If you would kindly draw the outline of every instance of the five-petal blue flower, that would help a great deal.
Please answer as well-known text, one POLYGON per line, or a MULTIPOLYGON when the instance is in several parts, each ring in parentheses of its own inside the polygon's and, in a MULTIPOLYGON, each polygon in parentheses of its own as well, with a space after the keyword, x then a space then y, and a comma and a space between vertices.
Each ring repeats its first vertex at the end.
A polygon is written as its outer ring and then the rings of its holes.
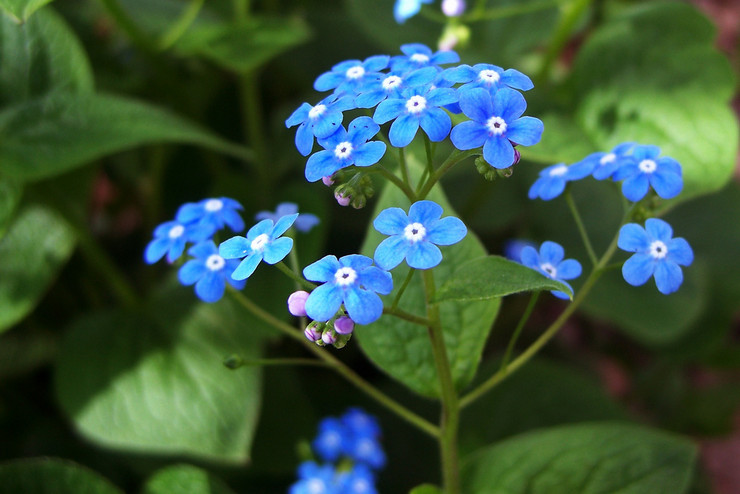
POLYGON ((243 209, 240 203, 236 200, 225 197, 215 198, 205 199, 196 203, 186 203, 179 209, 176 216, 176 220, 182 223, 196 223, 199 225, 210 229, 212 234, 228 225, 233 232, 241 232, 245 227, 244 223, 238 211, 243 209))
POLYGON ((569 166, 562 163, 550 166, 542 170, 539 177, 530 188, 528 194, 529 199, 540 198, 544 200, 550 200, 559 196, 565 189, 567 182, 581 179, 591 174, 592 170, 591 164, 580 162, 569 166))
POLYGON ((172 263, 180 257, 184 251, 187 242, 200 242, 211 236, 213 232, 209 226, 201 226, 197 224, 185 223, 178 221, 169 221, 161 224, 154 229, 154 239, 149 243, 145 249, 144 257, 147 264, 152 264, 156 262, 166 255, 168 263, 172 263))
POLYGON ((286 120, 285 124, 288 128, 298 125, 295 138, 295 144, 299 152, 304 156, 310 154, 313 148, 314 136, 320 139, 330 137, 340 126, 343 119, 342 112, 355 107, 354 98, 349 96, 339 97, 332 95, 313 106, 305 102, 286 120))
POLYGON ((395 207, 383 210, 374 221, 373 225, 377 231, 390 237, 382 241, 376 249, 374 256, 376 264, 383 269, 390 270, 396 267, 405 259, 409 266, 416 269, 429 269, 438 265, 442 259, 442 254, 437 245, 452 245, 462 240, 467 233, 467 229, 461 220, 455 217, 440 218, 443 212, 442 207, 433 201, 423 200, 412 204, 407 215, 404 210, 395 207))
POLYGON ((512 69, 505 70, 495 65, 489 64, 478 64, 471 66, 464 64, 457 67, 448 68, 444 72, 444 78, 453 83, 464 83, 458 89, 462 91, 475 88, 482 88, 487 90, 492 94, 496 92, 499 88, 504 87, 526 91, 532 89, 534 85, 529 77, 519 71, 512 69))
POLYGON ((312 319, 324 322, 334 317, 343 304, 350 318, 358 324, 369 324, 382 317, 383 303, 377 293, 387 295, 392 291, 393 283, 390 273, 372 265, 372 259, 361 255, 349 255, 338 259, 330 254, 306 267, 302 272, 307 280, 324 283, 313 290, 306 301, 305 310, 312 319))
POLYGON ((394 72, 404 73, 424 67, 431 66, 436 68, 441 71, 440 65, 459 62, 460 58, 458 54, 451 50, 442 50, 435 52, 425 45, 419 43, 403 44, 400 48, 404 55, 393 56, 390 61, 391 70, 394 72))
POLYGON ((623 264, 622 271, 624 279, 633 286, 643 285, 653 275, 659 291, 664 294, 669 294, 676 291, 682 283, 683 275, 680 266, 689 266, 693 260, 693 252, 687 241, 682 238, 672 238, 673 232, 669 224, 661 219, 651 218, 646 220, 644 228, 638 224, 632 223, 625 224, 620 230, 618 241, 618 247, 626 251, 635 253, 623 264))
POLYGON ((231 275, 240 262, 236 260, 226 260, 218 254, 218 250, 213 241, 209 240, 195 245, 188 250, 188 254, 194 257, 183 265, 178 272, 179 281, 186 286, 195 284, 195 293, 201 300, 211 303, 220 300, 224 294, 226 281, 230 283, 234 288, 240 289, 244 288, 246 282, 232 279, 231 275))
POLYGON ((654 189, 658 196, 664 199, 669 199, 678 195, 683 187, 682 172, 681 165, 671 157, 658 157, 661 148, 651 145, 635 145, 629 160, 616 170, 612 177, 616 181, 625 180, 622 184, 622 191, 624 196, 631 201, 635 202, 641 200, 647 193, 650 186, 654 189))
POLYGON ((417 14, 420 10, 422 4, 430 4, 434 0, 396 0, 394 7, 394 17, 399 24, 404 22, 409 18, 417 14))
MULTIPOLYGON (((552 241, 546 241, 540 246, 539 253, 534 247, 526 246, 521 250, 521 263, 526 266, 536 270, 549 278, 563 283, 573 291, 571 285, 565 281, 576 278, 581 274, 582 268, 579 262, 573 259, 564 259, 564 250, 562 246, 552 241)), ((569 295, 561 291, 551 291, 552 294, 561 299, 570 299, 569 295)))
POLYGON ((352 95, 356 94, 358 89, 368 81, 379 79, 382 75, 379 71, 385 69, 389 63, 390 57, 386 55, 378 55, 367 58, 365 61, 355 60, 348 60, 335 65, 332 70, 320 75, 316 80, 313 87, 318 91, 326 91, 331 89, 335 89, 334 95, 348 94, 352 95))
POLYGON ((292 214, 281 218, 275 223, 270 219, 262 220, 251 228, 247 233, 247 237, 235 236, 221 243, 219 247, 219 254, 226 259, 239 259, 244 258, 232 274, 232 278, 236 280, 243 280, 251 276, 259 264, 263 260, 269 264, 275 264, 283 260, 293 247, 293 239, 288 237, 281 237, 292 225, 299 214, 292 214))

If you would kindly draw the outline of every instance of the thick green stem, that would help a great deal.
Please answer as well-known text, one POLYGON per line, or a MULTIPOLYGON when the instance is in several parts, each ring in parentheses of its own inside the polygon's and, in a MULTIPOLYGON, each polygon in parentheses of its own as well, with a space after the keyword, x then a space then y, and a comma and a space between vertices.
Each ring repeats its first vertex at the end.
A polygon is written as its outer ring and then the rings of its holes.
POLYGON ((427 327, 430 325, 430 321, 426 318, 415 315, 394 307, 384 307, 383 314, 388 314, 403 320, 422 326, 427 327))
POLYGON ((436 288, 432 270, 424 270, 423 275, 425 294, 427 305, 427 317, 429 321, 428 331, 432 347, 434 359, 440 385, 442 412, 440 422, 441 434, 439 438, 444 490, 446 494, 460 494, 459 463, 457 444, 459 421, 459 406, 444 338, 439 311, 439 306, 431 302, 434 298, 436 288))
POLYGON ((339 374, 359 389, 367 394, 379 403, 422 431, 435 438, 440 438, 440 429, 436 426, 413 412, 378 390, 326 350, 307 340, 304 335, 293 327, 272 315, 253 302, 241 292, 230 287, 228 292, 245 308, 260 319, 302 345, 309 351, 325 362, 339 374))
POLYGON ((532 313, 538 299, 540 292, 534 292, 531 297, 527 307, 514 331, 503 358, 500 370, 505 369, 508 364, 516 343, 525 325, 532 313))
POLYGON ((565 197, 567 203, 578 229, 583 242, 593 266, 597 264, 598 260, 588 235, 581 217, 579 213, 572 195, 569 190, 566 190, 565 197))

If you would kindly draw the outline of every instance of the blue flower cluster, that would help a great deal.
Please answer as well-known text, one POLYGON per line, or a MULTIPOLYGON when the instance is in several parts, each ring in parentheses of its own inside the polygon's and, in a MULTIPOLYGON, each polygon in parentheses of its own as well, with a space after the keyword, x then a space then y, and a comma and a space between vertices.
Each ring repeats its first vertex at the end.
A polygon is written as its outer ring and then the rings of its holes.
POLYGON ((529 190, 529 199, 540 198, 544 200, 550 200, 560 195, 564 190, 568 182, 592 176, 598 180, 611 179, 615 181, 622 181, 622 193, 629 201, 636 202, 644 198, 652 186, 658 196, 664 199, 670 199, 677 196, 683 188, 682 171, 680 164, 672 158, 659 156, 661 152, 659 147, 652 145, 640 145, 632 143, 622 143, 610 151, 593 153, 582 160, 569 166, 561 163, 545 168, 529 190))
POLYGON ((375 471, 383 468, 386 462, 385 454, 379 442, 381 430, 376 419, 359 408, 350 408, 339 418, 330 417, 323 419, 319 425, 319 431, 312 443, 312 449, 323 465, 311 460, 300 464, 298 471, 299 480, 290 487, 289 494, 377 494, 375 483, 375 471))
MULTIPOLYGON (((539 142, 543 129, 542 121, 532 117, 521 117, 526 108, 526 102, 520 91, 530 90, 534 86, 527 76, 513 69, 506 70, 491 64, 463 65, 447 68, 442 66, 459 62, 459 56, 452 50, 435 52, 423 44, 406 44, 401 47, 402 55, 392 56, 380 55, 361 60, 350 60, 339 63, 316 79, 314 87, 317 91, 333 91, 314 106, 304 102, 286 121, 286 127, 297 126, 295 141, 297 149, 305 157, 312 153, 315 137, 324 149, 311 156, 307 161, 305 173, 307 180, 314 182, 352 165, 360 167, 372 166, 382 158, 386 150, 386 143, 371 140, 380 130, 380 125, 391 122, 388 138, 391 145, 399 148, 409 145, 421 129, 433 143, 449 138, 460 151, 481 148, 485 160, 494 168, 508 168, 516 162, 515 145, 529 146, 539 142), (342 125, 345 110, 376 108, 372 118, 364 116, 354 119, 346 130, 342 125), (462 112, 470 119, 453 127, 449 113, 462 112)), ((418 2, 406 2, 404 8, 418 10, 418 2)))

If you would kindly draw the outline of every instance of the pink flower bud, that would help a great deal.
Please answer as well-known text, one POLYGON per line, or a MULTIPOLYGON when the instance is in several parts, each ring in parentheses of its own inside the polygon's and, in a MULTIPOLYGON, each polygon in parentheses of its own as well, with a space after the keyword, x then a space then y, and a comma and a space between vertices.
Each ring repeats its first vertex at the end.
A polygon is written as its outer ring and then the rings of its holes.
POLYGON ((342 316, 335 321, 334 324, 335 331, 340 334, 344 335, 352 333, 354 328, 354 321, 348 317, 342 316))
POLYGON ((309 341, 315 342, 321 339, 322 337, 321 332, 319 331, 314 327, 310 325, 305 329, 304 334, 309 341))
POLYGON ((303 317, 307 315, 305 309, 305 304, 308 297, 309 293, 303 290, 292 293, 289 297, 287 303, 289 312, 293 315, 299 317, 303 317))
POLYGON ((464 0, 443 0, 441 8, 444 14, 449 17, 457 17, 462 15, 465 11, 466 5, 464 0))
POLYGON ((334 181, 331 176, 324 176, 323 178, 322 176, 322 182, 325 184, 323 185, 329 186, 333 185, 334 181))
POLYGON ((340 206, 347 206, 351 203, 351 198, 340 194, 335 192, 335 198, 340 206))
POLYGON ((328 345, 332 345, 336 340, 336 336, 333 331, 327 330, 322 334, 321 338, 324 343, 328 345))

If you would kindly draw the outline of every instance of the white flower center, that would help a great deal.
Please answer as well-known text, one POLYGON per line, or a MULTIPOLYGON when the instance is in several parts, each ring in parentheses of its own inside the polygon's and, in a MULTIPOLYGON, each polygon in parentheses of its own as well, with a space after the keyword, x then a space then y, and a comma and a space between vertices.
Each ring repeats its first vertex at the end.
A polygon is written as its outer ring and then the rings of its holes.
POLYGON ((354 480, 352 486, 353 492, 356 494, 367 492, 370 492, 370 486, 367 480, 360 478, 361 479, 354 480))
POLYGON ((326 492, 325 485, 324 481, 317 479, 310 479, 306 484, 307 492, 310 494, 323 494, 326 492))
POLYGON ((599 164, 602 166, 604 166, 611 163, 615 161, 617 157, 614 153, 609 153, 605 155, 600 159, 599 164))
POLYGON ((218 271, 222 269, 225 265, 225 261, 220 255, 216 254, 212 254, 206 259, 205 265, 209 270, 214 271, 218 271))
POLYGON ((550 171, 549 174, 552 177, 558 177, 563 175, 568 172, 568 168, 566 165, 562 164, 562 165, 557 166, 550 171))
POLYGON ((315 106, 309 111, 308 115, 310 119, 315 119, 322 115, 326 110, 327 109, 326 105, 320 104, 315 106))
POLYGON ((557 275, 557 270, 552 264, 548 263, 545 263, 540 265, 540 267, 550 278, 555 279, 557 275))
POLYGON ((340 286, 348 286, 354 283, 357 278, 357 274, 355 270, 349 267, 343 267, 336 271, 335 275, 335 279, 336 283, 340 286))
POLYGON ((334 153, 337 158, 342 159, 348 158, 351 154, 353 150, 353 147, 351 143, 347 141, 345 141, 338 144, 335 148, 334 153))
POLYGON ((171 239, 175 239, 179 237, 183 234, 185 230, 184 226, 180 225, 176 225, 170 229, 168 233, 168 237, 171 239))
POLYGON ((410 224, 405 227, 404 232, 404 237, 408 240, 414 243, 418 242, 424 239, 426 235, 426 229, 421 223, 416 222, 410 224))
POLYGON ((667 247, 664 242, 657 240, 651 243, 649 247, 649 253, 653 258, 658 259, 663 259, 667 255, 668 251, 667 247))
POLYGON ((426 107, 427 100, 423 96, 415 95, 408 99, 406 103, 406 108, 408 112, 415 115, 421 113, 426 107))
POLYGON ((490 134, 495 135, 500 135, 504 133, 507 129, 507 125, 505 121, 500 117, 496 116, 492 116, 486 121, 486 126, 490 134))
POLYGON ((500 77, 496 71, 488 69, 484 69, 479 74, 479 80, 483 82, 488 85, 494 84, 499 81, 500 77))
POLYGON ((429 61, 429 57, 427 55, 419 53, 415 53, 417 54, 413 54, 410 58, 411 61, 421 64, 426 63, 429 61))
POLYGON ((266 245, 269 241, 269 236, 265 233, 258 236, 251 242, 250 247, 253 252, 258 253, 263 251, 266 245))
POLYGON ((205 203, 204 207, 206 211, 211 212, 215 212, 220 211, 223 207, 223 203, 221 200, 217 199, 210 199, 205 203))
POLYGON ((333 447, 337 446, 341 444, 341 435, 334 431, 324 435, 323 439, 325 444, 333 447))
POLYGON ((356 448, 357 456, 363 457, 371 454, 375 448, 374 447, 374 443, 371 439, 367 438, 362 438, 364 439, 359 440, 356 448))
POLYGON ((645 159, 640 162, 638 166, 640 170, 644 173, 648 173, 648 174, 652 173, 656 170, 657 166, 656 162, 650 159, 645 159))
POLYGON ((382 86, 384 90, 388 91, 394 89, 402 83, 402 79, 398 76, 392 75, 385 78, 382 82, 382 86))
POLYGON ((352 67, 346 71, 346 77, 349 79, 358 79, 364 76, 365 72, 365 70, 361 65, 357 65, 357 66, 352 67))

